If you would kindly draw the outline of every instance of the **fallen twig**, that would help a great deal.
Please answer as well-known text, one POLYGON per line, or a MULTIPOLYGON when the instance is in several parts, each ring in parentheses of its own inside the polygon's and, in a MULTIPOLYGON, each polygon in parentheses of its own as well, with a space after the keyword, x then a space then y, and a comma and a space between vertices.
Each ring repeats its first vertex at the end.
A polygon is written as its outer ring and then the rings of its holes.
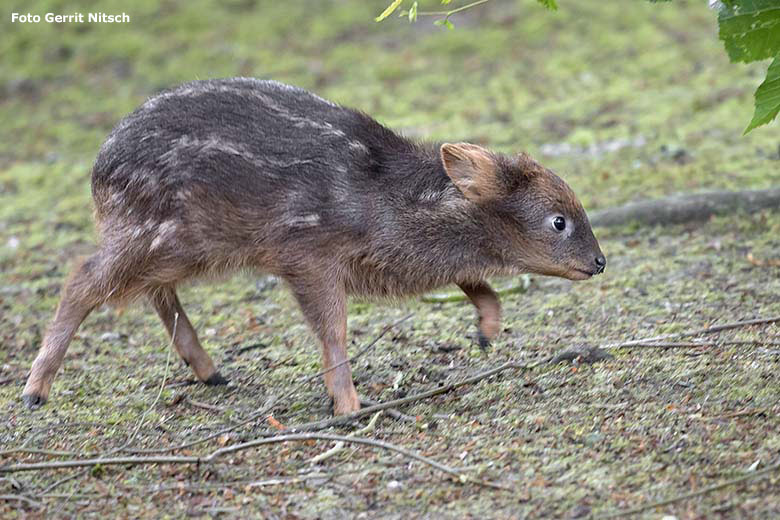
POLYGON ((214 405, 193 400, 185 396, 183 399, 184 402, 194 407, 210 411, 213 411, 222 413, 226 411, 226 408, 214 405))
MULTIPOLYGON (((149 454, 154 453, 165 453, 182 450, 205 442, 235 430, 258 419, 267 415, 272 409, 275 404, 284 400, 295 392, 295 385, 294 387, 284 394, 279 399, 273 398, 269 399, 261 409, 251 415, 246 419, 229 427, 227 427, 207 436, 172 447, 165 448, 145 449, 124 449, 125 452, 138 454, 143 453, 149 454)), ((393 328, 412 317, 414 314, 409 314, 385 327, 369 344, 349 359, 345 361, 332 366, 316 374, 304 377, 298 384, 303 384, 320 377, 346 363, 352 362, 364 354, 371 348, 388 332, 393 328)))
POLYGON ((638 346, 645 348, 692 348, 701 347, 724 346, 757 345, 764 345, 771 346, 780 345, 780 342, 756 340, 748 340, 738 341, 735 340, 731 341, 704 341, 682 342, 659 342, 643 343, 638 346))
POLYGON ((504 489, 504 487, 497 484, 481 481, 468 476, 459 470, 443 464, 415 452, 385 441, 366 438, 309 432, 305 433, 285 434, 272 437, 261 438, 227 447, 221 448, 204 457, 192 456, 115 457, 111 458, 78 459, 39 463, 19 464, 0 467, 0 473, 7 473, 81 467, 87 467, 117 465, 168 464, 194 464, 203 465, 211 463, 225 455, 264 445, 293 441, 327 440, 348 443, 360 444, 395 452, 409 458, 423 463, 431 467, 456 478, 459 482, 470 482, 482 485, 504 489))
POLYGON ((300 383, 302 384, 322 376, 348 363, 350 363, 356 360, 363 355, 369 350, 388 332, 413 316, 411 313, 385 327, 372 341, 353 356, 326 369, 316 374, 303 378, 300 383))
POLYGON ((653 502, 627 510, 620 510, 597 516, 598 519, 619 518, 637 514, 647 510, 668 505, 707 494, 727 487, 756 479, 780 470, 780 460, 778 462, 762 470, 749 473, 748 474, 694 491, 669 498, 653 502))
MULTIPOLYGON (((519 281, 510 283, 496 289, 497 295, 502 296, 518 293, 523 293, 527 292, 530 286, 531 279, 529 275, 525 274, 520 276, 519 281)), ((445 303, 465 301, 467 298, 464 292, 452 292, 450 293, 433 293, 422 296, 421 301, 425 303, 445 303)))
POLYGON ((0 501, 17 501, 25 503, 32 507, 39 508, 43 507, 42 504, 22 495, 0 495, 0 501))
MULTIPOLYGON (((511 370, 530 369, 548 361, 546 360, 530 365, 524 365, 513 361, 507 362, 497 367, 484 371, 462 380, 427 391, 361 409, 353 413, 324 420, 305 423, 298 425, 288 426, 287 431, 296 432, 321 430, 333 426, 350 423, 361 417, 372 414, 378 411, 398 407, 423 400, 431 397, 449 392, 459 387, 474 384, 504 371, 511 370)), ((263 433, 269 435, 277 432, 267 431, 263 433)))
MULTIPOLYGON (((385 413, 394 419, 405 422, 416 423, 417 421, 416 417, 409 415, 405 414, 395 409, 389 408, 384 410, 385 413)), ((365 398, 360 399, 361 406, 374 406, 381 403, 365 398)))
POLYGON ((0 456, 8 455, 15 453, 23 453, 38 454, 52 456, 73 456, 79 454, 76 452, 68 451, 50 450, 34 448, 29 448, 22 446, 23 447, 13 448, 9 449, 0 451, 0 456))
POLYGON ((684 332, 665 334, 647 338, 607 344, 600 347, 604 349, 612 349, 636 346, 645 346, 649 343, 656 343, 664 340, 695 336, 703 334, 710 334, 747 326, 768 324, 780 322, 780 316, 733 322, 684 332))
POLYGON ((257 420, 258 418, 263 417, 269 412, 277 401, 276 397, 272 396, 266 402, 262 408, 245 419, 231 426, 221 429, 216 432, 195 440, 183 443, 173 447, 148 449, 126 448, 122 451, 129 453, 143 454, 160 453, 164 453, 182 450, 208 441, 235 430, 241 427, 257 420))
POLYGON ((63 478, 56 481, 52 484, 48 486, 36 494, 36 496, 41 497, 46 495, 62 484, 80 477, 86 474, 90 470, 86 469, 63 478))
POLYGON ((707 219, 714 215, 735 213, 740 211, 754 213, 762 209, 776 209, 780 203, 780 188, 771 188, 763 190, 727 191, 712 191, 675 195, 658 199, 629 203, 623 206, 596 211, 590 214, 591 226, 624 226, 630 222, 648 225, 663 225, 688 223, 707 219))
POLYGON ((157 394, 154 400, 148 408, 143 413, 135 429, 122 446, 111 451, 108 453, 114 453, 122 451, 130 445, 133 441, 142 427, 146 417, 150 411, 154 408, 159 401, 165 386, 168 375, 170 363, 171 353, 174 348, 174 343, 176 335, 179 316, 179 312, 175 312, 174 317, 174 323, 170 341, 168 347, 165 367, 162 380, 157 394))
MULTIPOLYGON (((345 442, 341 441, 337 443, 330 449, 310 459, 309 463, 316 464, 321 462, 333 456, 343 449, 344 443, 345 442)), ((350 437, 364 435, 374 429, 378 418, 384 412, 379 411, 372 417, 367 425, 360 429, 348 435, 350 437)))

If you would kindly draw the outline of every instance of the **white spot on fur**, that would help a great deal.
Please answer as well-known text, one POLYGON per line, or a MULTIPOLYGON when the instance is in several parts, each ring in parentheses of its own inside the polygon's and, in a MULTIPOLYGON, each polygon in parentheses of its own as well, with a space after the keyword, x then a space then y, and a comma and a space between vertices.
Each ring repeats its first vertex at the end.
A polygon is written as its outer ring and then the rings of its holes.
POLYGON ((289 226, 293 227, 304 228, 309 228, 318 226, 320 223, 320 216, 316 214, 309 214, 303 215, 290 217, 286 219, 284 223, 289 226))
POLYGON ((134 239, 138 239, 144 232, 144 228, 140 226, 134 226, 132 227, 131 238, 134 239))
POLYGON ((159 157, 162 163, 175 166, 180 162, 185 162, 191 160, 186 155, 208 152, 219 152, 240 157, 249 162, 261 168, 266 168, 273 166, 284 168, 312 163, 315 161, 295 159, 287 161, 280 160, 265 156, 257 156, 244 146, 240 144, 219 139, 213 136, 203 139, 196 138, 186 135, 174 140, 172 148, 159 157))
POLYGON ((122 206, 124 203, 124 197, 122 192, 113 192, 110 197, 109 199, 109 203, 114 206, 122 206))
POLYGON ((368 148, 362 142, 355 140, 351 140, 348 144, 349 148, 357 152, 362 153, 368 153, 368 148))
POLYGON ((419 195, 418 198, 419 202, 428 203, 434 202, 440 200, 442 193, 430 190, 426 190, 419 195))
POLYGON ((150 246, 150 251, 153 251, 160 246, 163 242, 167 240, 171 234, 175 232, 177 227, 176 225, 176 221, 172 220, 167 220, 160 224, 157 229, 157 234, 153 240, 150 246))

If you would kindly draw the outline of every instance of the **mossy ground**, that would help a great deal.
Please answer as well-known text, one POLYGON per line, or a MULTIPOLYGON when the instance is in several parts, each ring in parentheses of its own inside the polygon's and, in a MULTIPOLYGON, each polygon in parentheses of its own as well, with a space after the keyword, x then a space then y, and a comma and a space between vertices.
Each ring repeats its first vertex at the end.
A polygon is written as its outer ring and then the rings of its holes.
MULTIPOLYGON (((424 19, 412 27, 394 18, 377 26, 372 20, 386 2, 146 1, 88 1, 79 8, 131 14, 130 25, 11 25, 4 11, 0 39, 0 391, 0 450, 21 446, 99 455, 123 445, 149 410, 133 446, 160 447, 200 437, 249 416, 269 399, 295 388, 294 394, 272 410, 275 418, 287 425, 329 416, 322 383, 294 383, 319 370, 318 350, 288 293, 256 274, 184 289, 180 295, 205 345, 233 386, 216 388, 193 384, 192 374, 173 356, 160 401, 150 409, 165 373, 168 339, 153 312, 143 305, 95 311, 77 333, 46 408, 31 413, 20 406, 20 391, 72 259, 93 248, 88 171, 101 140, 120 117, 161 88, 191 79, 235 75, 270 77, 313 89, 324 96, 361 109, 415 137, 480 142, 508 152, 524 148, 564 175, 590 210, 675 192, 712 188, 759 188, 780 183, 777 126, 763 128, 743 137, 761 67, 729 65, 717 37, 714 13, 698 2, 671 3, 563 1, 557 14, 542 10, 533 1, 495 2, 454 19, 456 31, 439 30, 424 19), (237 349, 257 342, 265 346, 241 353, 237 349), (210 410, 192 406, 191 401, 216 406, 210 410)), ((776 345, 724 345, 693 349, 624 349, 614 359, 591 366, 545 365, 524 373, 509 373, 402 410, 419 418, 415 425, 382 417, 372 435, 512 487, 512 493, 453 483, 434 470, 383 451, 353 446, 314 469, 306 462, 329 443, 279 445, 245 452, 206 468, 166 465, 15 474, 0 480, 0 495, 24 494, 43 504, 42 510, 12 501, 0 502, 2 515, 149 517, 199 515, 291 517, 562 517, 603 513, 702 488, 772 464, 780 452, 780 361, 776 345), (246 482, 305 477, 314 473, 324 476, 288 484, 252 486, 246 482), (41 492, 67 475, 77 475, 41 496, 41 492)), ((780 218, 772 211, 675 227, 596 230, 610 263, 606 275, 579 284, 536 277, 529 293, 504 299, 505 329, 487 354, 476 346, 473 310, 465 303, 351 304, 349 326, 353 353, 401 315, 414 313, 353 366, 359 393, 382 401, 428 389, 511 359, 531 362, 577 344, 592 345, 780 313, 780 269, 748 260, 780 258, 780 218)), ((777 517, 780 512, 777 474, 644 513, 649 517, 777 517)), ((719 338, 780 342, 780 327, 773 325, 722 333, 719 338)), ((270 425, 262 420, 189 452, 202 453, 252 436, 270 425)), ((31 1, 24 8, 31 13, 61 12, 58 2, 31 1)), ((16 453, 2 455, 1 464, 58 458, 16 453)))

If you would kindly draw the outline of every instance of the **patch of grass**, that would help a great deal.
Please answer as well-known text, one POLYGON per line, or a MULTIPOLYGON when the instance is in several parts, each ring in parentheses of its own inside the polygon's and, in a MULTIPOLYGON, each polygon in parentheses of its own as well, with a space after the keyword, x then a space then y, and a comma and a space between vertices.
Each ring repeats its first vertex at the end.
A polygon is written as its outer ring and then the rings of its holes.
MULTIPOLYGON (((696 3, 632 4, 630 11, 616 2, 566 2, 553 14, 528 1, 492 3, 456 19, 457 31, 443 31, 422 20, 413 27, 396 20, 373 24, 378 7, 369 2, 142 1, 129 5, 108 0, 83 4, 83 10, 129 11, 129 25, 4 25, 0 38, 0 307, 0 421, 0 449, 23 445, 99 455, 123 445, 157 394, 167 358, 168 339, 154 313, 141 304, 125 310, 97 309, 79 330, 46 407, 32 414, 20 407, 19 394, 70 264, 95 246, 90 216, 89 168, 100 143, 117 120, 159 89, 195 78, 251 74, 294 83, 364 111, 416 138, 477 141, 509 153, 524 149, 566 176, 589 210, 674 192, 716 188, 758 188, 778 183, 777 131, 767 126, 741 138, 761 68, 730 65, 717 39, 713 12, 696 3)), ((306 461, 329 446, 322 442, 249 451, 202 471, 187 466, 102 467, 58 487, 41 500, 49 513, 156 517, 214 513, 219 508, 233 515, 347 516, 558 517, 632 506, 729 479, 775 460, 780 442, 776 348, 758 345, 669 350, 628 349, 594 366, 546 365, 526 373, 504 376, 402 410, 420 418, 416 425, 381 419, 374 435, 514 487, 512 494, 460 485, 388 453, 350 447, 318 469, 327 479, 264 488, 248 487, 246 480, 297 476, 311 470, 306 461)), ((512 358, 532 362, 566 348, 696 328, 713 323, 780 313, 780 269, 754 265, 745 258, 780 258, 780 218, 766 211, 687 226, 598 230, 609 263, 607 274, 584 284, 535 277, 530 293, 504 298, 504 330, 487 355, 476 345, 473 310, 466 303, 381 305, 358 302, 350 304, 350 351, 356 352, 388 324, 410 312, 414 314, 353 366, 360 393, 383 401, 452 381, 512 358)), ((181 297, 207 349, 234 386, 206 388, 174 357, 169 382, 136 439, 138 447, 168 446, 205 435, 247 417, 271 397, 295 388, 294 396, 273 408, 274 417, 287 425, 327 417, 330 408, 321 382, 294 383, 320 369, 318 348, 288 293, 259 276, 243 274, 226 281, 184 289, 181 297), (178 394, 225 410, 205 410, 176 399, 178 394), (236 348, 259 342, 266 346, 240 354, 236 348)), ((771 517, 780 513, 775 476, 661 509, 680 518, 717 515, 771 517)), ((40 492, 67 473, 17 474, 22 491, 0 480, 0 494, 40 492)), ((263 420, 191 451, 198 454, 251 437, 269 426, 263 420)), ((723 333, 722 338, 780 342, 776 325, 723 333)), ((38 0, 25 5, 30 12, 59 11, 59 4, 38 0)), ((3 501, 0 514, 24 516, 23 505, 3 501)), ((0 463, 40 460, 40 454, 3 455, 0 463)))

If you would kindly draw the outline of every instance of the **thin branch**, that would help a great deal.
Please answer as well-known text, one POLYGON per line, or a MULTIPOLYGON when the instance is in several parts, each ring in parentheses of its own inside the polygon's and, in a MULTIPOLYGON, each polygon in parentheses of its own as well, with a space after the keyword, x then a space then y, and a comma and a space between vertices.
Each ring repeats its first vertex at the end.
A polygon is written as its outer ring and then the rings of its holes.
POLYGON ((52 484, 48 486, 36 494, 36 496, 41 497, 46 495, 62 484, 80 477, 86 474, 90 470, 86 469, 68 476, 58 480, 52 484))
POLYGON ((216 412, 223 413, 228 410, 223 407, 218 406, 193 400, 185 396, 183 400, 186 403, 194 407, 206 410, 216 412))
POLYGON ((43 507, 42 504, 22 495, 0 495, 0 501, 17 501, 25 503, 32 507, 39 508, 43 507))
MULTIPOLYGON (((431 390, 390 401, 361 409, 353 413, 324 420, 289 426, 285 431, 297 432, 322 430, 334 426, 350 423, 361 417, 372 414, 378 411, 394 408, 424 400, 434 396, 446 393, 463 386, 474 384, 502 372, 509 370, 520 370, 534 368, 540 364, 525 365, 510 361, 499 366, 479 373, 465 379, 431 390)), ((276 432, 267 430, 264 434, 269 435, 276 432)))
POLYGON ((682 342, 661 342, 643 343, 639 345, 643 348, 691 348, 702 347, 725 346, 742 346, 749 345, 772 346, 776 346, 780 345, 780 342, 756 340, 736 340, 734 341, 704 341, 682 342))
POLYGON ((331 371, 356 360, 363 355, 369 350, 388 332, 394 328, 412 317, 413 313, 411 313, 385 327, 372 341, 353 356, 326 369, 316 374, 303 378, 300 383, 301 384, 323 376, 331 371))
POLYGON ((710 334, 738 328, 780 322, 780 316, 733 322, 689 331, 660 335, 652 337, 622 342, 618 342, 604 345, 600 348, 612 349, 636 346, 641 347, 648 343, 653 343, 666 340, 680 338, 695 336, 703 334, 710 334))
MULTIPOLYGON (((204 437, 175 446, 166 448, 144 449, 124 449, 125 452, 138 454, 165 453, 182 450, 208 441, 237 429, 258 419, 267 415, 276 403, 283 401, 295 393, 296 389, 294 385, 293 388, 284 394, 279 399, 273 398, 269 399, 263 407, 243 421, 204 437)), ((300 380, 299 384, 303 384, 320 377, 346 363, 352 362, 364 354, 375 345, 388 332, 395 327, 412 317, 411 313, 385 327, 371 342, 352 357, 325 370, 313 375, 307 376, 300 380)))
POLYGON ((78 454, 77 452, 68 451, 50 450, 34 448, 29 448, 22 446, 23 447, 13 448, 9 449, 0 451, 0 456, 3 456, 16 453, 25 453, 38 454, 52 456, 74 456, 78 454))
POLYGON ((762 470, 752 472, 742 476, 700 489, 700 490, 653 502, 627 510, 614 511, 597 517, 598 519, 621 518, 643 512, 647 510, 672 504, 677 502, 704 495, 724 488, 753 480, 770 474, 780 470, 780 460, 778 462, 762 470))
MULTIPOLYGON (((317 464, 333 456, 343 449, 344 442, 338 442, 330 449, 308 460, 310 464, 317 464)), ((384 412, 379 411, 372 417, 366 426, 349 434, 348 437, 364 435, 374 430, 377 421, 379 417, 384 412)))
POLYGON ((488 2, 490 0, 478 0, 473 2, 452 10, 446 11, 418 11, 417 14, 419 16, 445 16, 445 18, 449 18, 451 16, 460 12, 488 2))
MULTIPOLYGON (((385 413, 394 419, 404 422, 415 423, 417 422, 417 418, 413 416, 405 414, 395 409, 390 408, 384 410, 385 413)), ((365 398, 360 399, 361 406, 374 406, 381 403, 365 398)))
POLYGON ((261 438, 216 450, 206 457, 190 456, 133 457, 98 458, 92 459, 77 459, 51 462, 20 464, 0 467, 0 473, 7 473, 81 467, 87 467, 117 465, 170 464, 209 464, 226 455, 265 445, 294 441, 298 442, 316 440, 324 440, 364 445, 394 452, 427 465, 437 470, 454 477, 460 482, 469 482, 501 489, 507 489, 500 485, 482 481, 469 476, 458 470, 412 451, 391 443, 374 439, 319 433, 297 433, 280 435, 273 437, 261 438))
POLYGON ((144 422, 147 415, 158 403, 165 386, 168 375, 171 357, 171 353, 174 347, 174 343, 176 335, 179 316, 179 312, 175 312, 174 317, 174 324, 168 349, 165 367, 163 377, 157 394, 154 400, 148 408, 143 413, 134 431, 122 446, 111 451, 108 453, 114 453, 122 451, 131 444, 139 432, 144 422))
POLYGON ((216 432, 195 440, 183 443, 176 446, 162 448, 146 449, 126 448, 122 451, 129 453, 144 454, 173 452, 189 448, 208 441, 230 432, 255 421, 259 418, 266 415, 279 400, 273 396, 266 401, 264 406, 247 418, 231 426, 221 429, 216 432))
POLYGON ((507 370, 530 369, 547 361, 539 362, 532 365, 525 365, 510 361, 499 366, 479 373, 463 380, 428 391, 362 409, 349 415, 288 427, 287 432, 310 432, 308 433, 290 433, 260 438, 244 443, 219 449, 205 457, 187 456, 160 456, 104 458, 21 464, 0 467, 0 473, 68 468, 100 465, 143 464, 195 464, 208 463, 225 454, 262 445, 287 441, 328 440, 368 445, 394 451, 456 477, 462 482, 471 482, 488 487, 499 489, 508 489, 502 485, 475 479, 457 470, 395 445, 378 440, 328 434, 310 433, 315 430, 320 430, 334 425, 348 423, 360 417, 384 410, 415 402, 448 392, 460 387, 476 383, 507 370))
MULTIPOLYGON (((530 287, 531 279, 529 275, 525 274, 520 277, 520 282, 512 282, 506 285, 496 288, 495 291, 498 296, 504 296, 517 293, 526 293, 530 287)), ((421 301, 425 303, 445 303, 465 301, 467 300, 465 293, 461 292, 432 293, 422 296, 421 301)))

